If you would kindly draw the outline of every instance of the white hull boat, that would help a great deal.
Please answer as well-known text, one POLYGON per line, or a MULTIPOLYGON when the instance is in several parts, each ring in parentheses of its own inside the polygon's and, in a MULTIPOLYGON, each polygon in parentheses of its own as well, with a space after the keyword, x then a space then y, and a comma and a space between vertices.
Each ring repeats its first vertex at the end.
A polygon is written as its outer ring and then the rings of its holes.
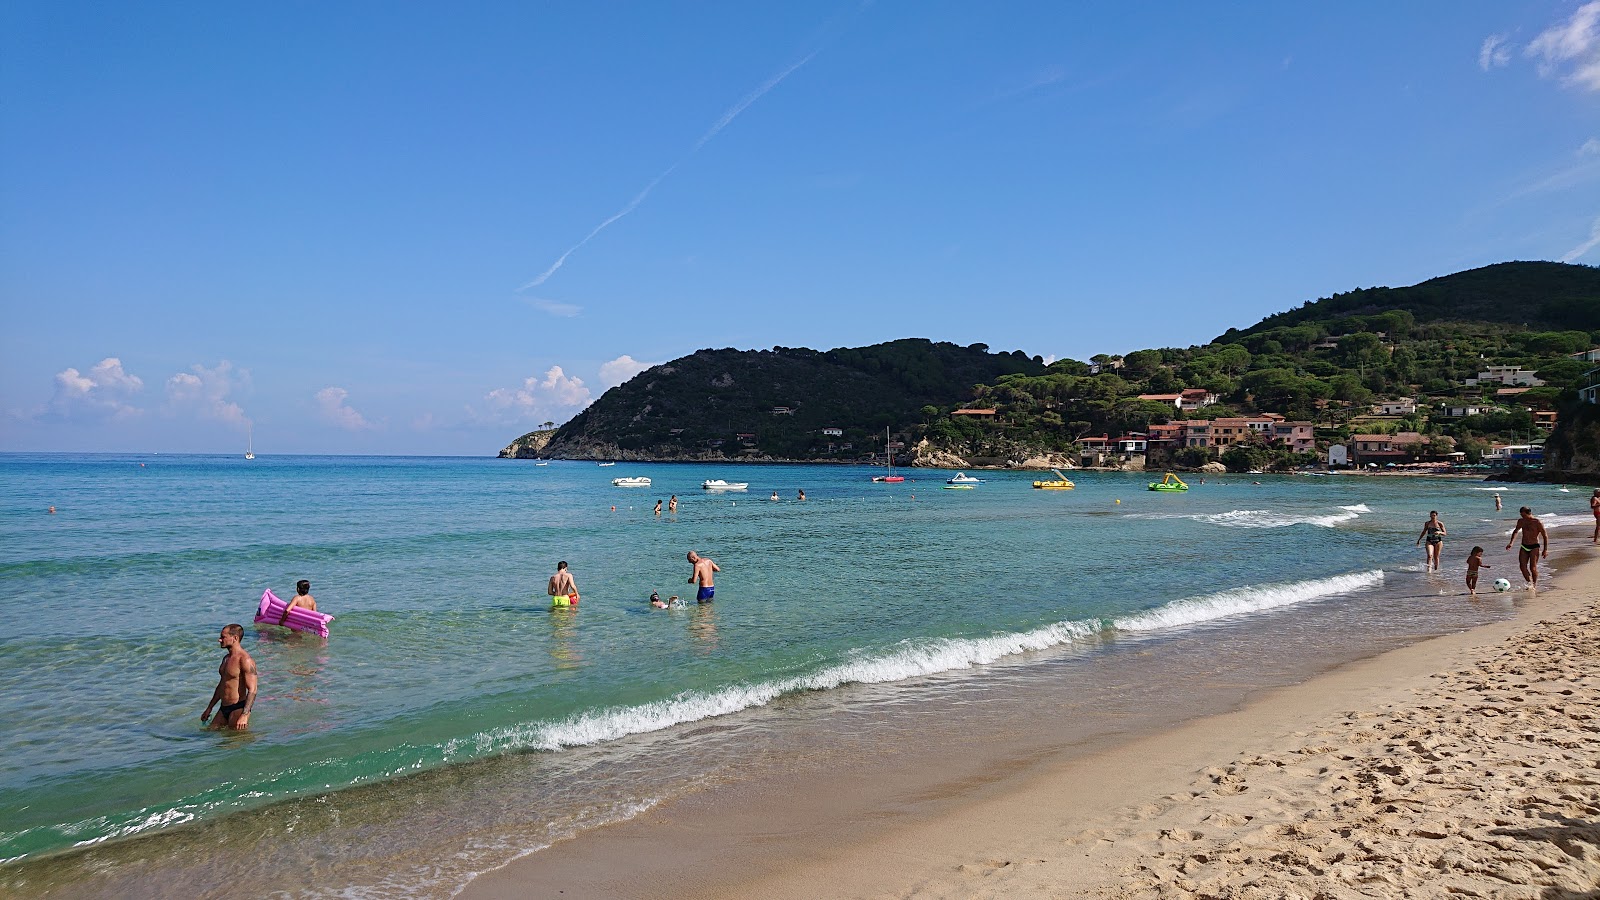
POLYGON ((652 484, 650 477, 624 477, 614 478, 612 481, 613 486, 622 487, 648 487, 652 484))
POLYGON ((744 482, 730 482, 720 479, 715 479, 702 482, 702 489, 709 491, 731 492, 744 491, 748 490, 748 483, 744 482))

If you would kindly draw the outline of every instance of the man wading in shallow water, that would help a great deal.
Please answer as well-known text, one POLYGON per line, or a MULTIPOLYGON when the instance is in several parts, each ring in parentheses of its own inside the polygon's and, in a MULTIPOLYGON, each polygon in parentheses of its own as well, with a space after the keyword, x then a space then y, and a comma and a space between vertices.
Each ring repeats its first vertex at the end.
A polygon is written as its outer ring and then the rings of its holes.
POLYGON ((1505 548, 1509 550, 1516 541, 1518 533, 1522 535, 1518 558, 1521 572, 1530 589, 1537 587, 1538 575, 1538 563, 1540 558, 1548 558, 1548 538, 1546 530, 1541 521, 1533 516, 1529 507, 1524 506, 1519 509, 1520 517, 1505 548))
POLYGON ((693 567, 693 572, 687 582, 698 585, 697 602, 702 603, 712 602, 714 595, 714 573, 720 571, 720 567, 713 561, 708 558, 701 557, 694 551, 688 551, 687 559, 693 567))
POLYGON ((238 624, 229 624, 220 632, 219 645, 229 653, 219 667, 219 682, 201 718, 202 724, 211 719, 213 707, 221 704, 212 727, 226 727, 236 730, 246 730, 251 709, 256 698, 258 685, 256 665, 251 657, 241 646, 243 627, 238 624))

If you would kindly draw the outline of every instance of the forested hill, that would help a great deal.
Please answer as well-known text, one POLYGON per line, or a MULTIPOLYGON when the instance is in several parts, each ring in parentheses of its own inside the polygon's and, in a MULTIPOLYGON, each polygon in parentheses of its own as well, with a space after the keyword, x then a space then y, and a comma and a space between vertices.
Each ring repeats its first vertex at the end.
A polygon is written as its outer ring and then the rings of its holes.
POLYGON ((1444 321, 1496 323, 1557 331, 1600 329, 1600 268, 1551 262, 1506 262, 1435 278, 1413 286, 1397 288, 1379 287, 1359 289, 1306 303, 1295 309, 1273 315, 1246 329, 1230 329, 1215 342, 1228 342, 1235 336, 1310 323, 1332 323, 1344 318, 1396 312, 1408 313, 1417 324, 1444 321))
POLYGON ((825 351, 778 347, 765 351, 704 350, 653 368, 612 389, 558 431, 543 452, 546 456, 676 458, 753 455, 805 458, 825 454, 829 443, 865 448, 876 434, 880 448, 884 428, 900 428, 923 420, 923 406, 945 407, 972 395, 973 386, 1013 374, 1039 374, 1046 370, 1043 361, 1017 352, 991 354, 983 343, 965 347, 921 339, 905 339, 872 346, 825 351), (822 434, 828 428, 839 428, 844 435, 822 434))

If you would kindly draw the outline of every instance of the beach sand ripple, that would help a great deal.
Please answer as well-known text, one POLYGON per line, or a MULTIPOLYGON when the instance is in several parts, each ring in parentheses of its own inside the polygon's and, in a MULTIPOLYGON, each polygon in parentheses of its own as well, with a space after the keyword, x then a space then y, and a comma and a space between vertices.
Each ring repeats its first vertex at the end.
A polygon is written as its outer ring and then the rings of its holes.
MULTIPOLYGON (((1487 654, 1475 668, 1443 673, 1408 702, 1344 716, 1329 727, 1304 734, 1299 746, 1204 770, 1189 791, 1128 812, 1119 827, 1093 829, 1066 839, 1080 867, 1107 851, 1122 859, 1114 882, 1090 891, 1091 896, 1133 899, 1186 897, 1252 900, 1263 898, 1451 897, 1568 898, 1600 896, 1600 635, 1600 614, 1592 608, 1540 623, 1487 654)), ((1065 880, 1039 867, 1040 881, 993 886, 994 894, 1048 895, 1065 880)))

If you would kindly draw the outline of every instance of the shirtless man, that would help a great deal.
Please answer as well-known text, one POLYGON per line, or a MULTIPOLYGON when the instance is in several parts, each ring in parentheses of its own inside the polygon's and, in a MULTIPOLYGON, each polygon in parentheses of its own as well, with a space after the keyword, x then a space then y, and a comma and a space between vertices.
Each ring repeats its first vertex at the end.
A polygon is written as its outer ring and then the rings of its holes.
POLYGON ((1519 509, 1520 517, 1505 548, 1509 550, 1516 541, 1518 532, 1522 534, 1518 557, 1521 573, 1530 588, 1536 588, 1538 579, 1538 562, 1540 558, 1548 558, 1548 538, 1546 530, 1541 521, 1533 516, 1529 507, 1524 506, 1519 509))
POLYGON ((668 504, 668 513, 676 513, 678 508, 678 502, 675 494, 670 496, 668 504))
POLYGON ((317 610, 316 602, 313 596, 309 594, 310 581, 302 579, 296 583, 297 594, 286 606, 283 614, 280 619, 280 625, 284 625, 291 610, 295 608, 303 608, 313 612, 317 610))
POLYGON ((695 551, 688 551, 687 559, 693 567, 693 571, 687 582, 698 585, 697 602, 702 604, 713 601, 714 595, 714 573, 720 571, 720 567, 710 559, 699 556, 695 551))
POLYGON ((219 682, 201 717, 202 724, 211 720, 213 707, 220 705, 214 722, 210 722, 212 727, 226 727, 241 731, 247 728, 250 712, 257 695, 257 670, 254 661, 241 645, 243 626, 229 623, 220 633, 219 644, 228 654, 219 667, 219 682))
POLYGON ((552 606, 565 606, 575 604, 577 597, 577 590, 574 579, 566 561, 559 561, 556 572, 551 576, 547 585, 547 594, 552 598, 552 606))

